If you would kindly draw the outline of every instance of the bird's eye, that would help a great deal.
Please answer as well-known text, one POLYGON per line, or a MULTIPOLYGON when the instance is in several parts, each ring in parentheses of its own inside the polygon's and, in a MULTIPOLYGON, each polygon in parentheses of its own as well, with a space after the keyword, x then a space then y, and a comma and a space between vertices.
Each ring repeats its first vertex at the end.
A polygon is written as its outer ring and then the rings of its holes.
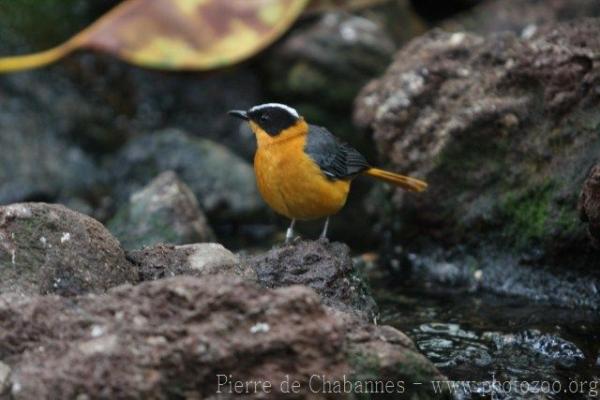
POLYGON ((262 122, 266 122, 270 120, 270 119, 269 115, 265 114, 264 114, 260 116, 260 121, 262 122))

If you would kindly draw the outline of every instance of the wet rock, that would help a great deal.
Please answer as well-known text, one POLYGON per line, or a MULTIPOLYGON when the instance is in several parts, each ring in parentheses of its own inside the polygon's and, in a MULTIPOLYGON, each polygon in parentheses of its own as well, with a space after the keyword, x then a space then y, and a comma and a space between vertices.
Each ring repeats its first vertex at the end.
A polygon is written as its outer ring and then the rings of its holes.
MULTIPOLYGON (((333 315, 320 305, 317 295, 310 289, 298 286, 269 290, 222 275, 202 278, 178 277, 114 289, 104 296, 83 296, 67 301, 56 296, 36 297, 17 305, 0 302, 0 356, 13 370, 10 378, 11 396, 16 399, 67 397, 72 398, 78 396, 123 398, 184 396, 190 398, 212 398, 230 373, 232 380, 268 380, 272 385, 271 392, 265 395, 266 386, 247 392, 247 398, 282 398, 281 383, 287 377, 300 382, 298 398, 332 398, 323 392, 311 393, 309 383, 312 375, 324 376, 329 381, 363 377, 368 380, 389 378, 378 372, 390 371, 390 378, 419 376, 426 380, 441 376, 436 369, 415 351, 406 337, 390 328, 353 326, 344 318, 333 315), (353 354, 363 354, 361 366, 351 359, 345 348, 351 348, 353 354), (379 360, 380 369, 366 370, 373 358, 379 360)), ((233 397, 230 385, 220 387, 224 398, 233 397)))
POLYGON ((350 249, 342 243, 332 243, 321 241, 302 241, 272 249, 267 253, 256 256, 245 261, 249 265, 257 272, 258 282, 265 287, 282 287, 299 284, 309 286, 318 293, 324 304, 344 311, 354 313, 367 320, 373 319, 377 313, 377 306, 370 294, 366 283, 354 266, 350 254, 350 249))
POLYGON ((503 351, 507 347, 520 347, 537 355, 551 359, 555 362, 565 367, 573 367, 577 362, 585 359, 585 355, 575 344, 560 337, 550 334, 543 334, 537 330, 527 330, 513 335, 488 334, 487 337, 493 340, 498 350, 503 351))
POLYGON ((254 215, 264 210, 264 204, 260 198, 256 187, 253 169, 249 164, 224 147, 212 141, 193 137, 181 131, 171 129, 140 137, 129 142, 117 155, 111 163, 112 175, 115 183, 114 193, 124 202, 131 193, 139 190, 160 172, 172 170, 187 184, 196 196, 202 209, 212 218, 222 219, 233 218, 237 220, 254 215))
MULTIPOLYGON (((416 345, 439 369, 449 374, 451 378, 472 380, 468 398, 478 398, 473 394, 490 395, 490 389, 494 398, 535 398, 539 393, 539 388, 514 385, 514 382, 521 382, 535 379, 551 382, 561 382, 563 389, 572 380, 585 379, 586 373, 582 363, 585 359, 584 353, 573 343, 564 339, 553 333, 542 333, 537 330, 526 330, 514 334, 495 332, 481 332, 477 328, 473 329, 453 323, 425 323, 412 330, 416 345), (513 387, 499 385, 498 382, 513 382, 513 387), (566 380, 565 371, 570 369, 569 378, 566 380)), ((530 321, 532 317, 530 312, 525 312, 523 316, 530 321)), ((514 303, 507 309, 514 315, 514 303)), ((489 312, 489 307, 485 307, 485 312, 489 312)), ((554 324, 557 319, 550 318, 554 324)), ((470 327, 474 324, 468 323, 470 327)))
POLYGON ((372 128, 379 151, 384 155, 390 169, 426 178, 430 185, 428 191, 421 196, 407 195, 398 191, 380 194, 380 198, 393 204, 393 208, 381 207, 382 202, 373 202, 372 211, 379 215, 379 220, 398 234, 393 240, 417 238, 448 246, 462 244, 480 247, 486 238, 495 246, 517 252, 542 255, 536 259, 557 263, 563 261, 589 268, 594 258, 582 244, 586 234, 578 222, 576 210, 577 196, 586 172, 597 156, 600 145, 595 129, 598 123, 596 108, 600 99, 600 64, 594 55, 600 50, 600 24, 593 18, 546 28, 529 39, 521 39, 509 33, 486 38, 471 34, 435 31, 414 40, 396 55, 396 60, 383 77, 368 84, 356 102, 355 119, 360 126, 372 128))
POLYGON ((580 18, 600 16, 600 4, 594 0, 551 0, 547 1, 529 0, 493 0, 491 1, 483 1, 471 10, 442 24, 445 29, 456 31, 468 31, 483 34, 505 31, 510 31, 525 37, 530 37, 543 25, 572 20, 580 18))
POLYGON ((594 248, 600 249, 600 166, 598 164, 592 167, 583 185, 579 199, 578 207, 580 219, 588 224, 588 235, 594 248))
MULTIPOLYGON (((432 258, 422 258, 413 254, 409 256, 411 270, 420 276, 424 277, 428 280, 447 287, 474 287, 476 283, 475 274, 468 265, 445 261, 438 261, 432 258)), ((402 271, 397 272, 402 273, 402 271)))
POLYGON ((465 364, 475 365, 479 367, 485 367, 490 365, 493 361, 492 352, 488 347, 475 332, 462 328, 459 324, 451 323, 437 323, 434 322, 421 325, 412 332, 420 350, 433 362, 439 367, 448 369, 459 368, 465 364))
POLYGON ((160 244, 155 246, 128 252, 127 257, 138 269, 141 281, 155 280, 178 275, 184 275, 201 276, 219 274, 227 274, 236 275, 252 281, 256 280, 256 272, 248 266, 241 264, 238 256, 234 254, 218 243, 200 243, 182 246, 177 246, 160 244))
POLYGON ((182 244, 197 242, 204 242, 214 240, 214 235, 203 214, 199 207, 197 199, 187 185, 180 180, 171 170, 159 175, 141 190, 131 195, 128 203, 120 209, 107 226, 120 241, 125 249, 134 249, 159 243, 182 244))
POLYGON ((460 251, 429 252, 424 255, 410 255, 410 272, 417 281, 436 285, 441 291, 451 287, 462 292, 470 292, 481 290, 505 296, 525 298, 535 302, 574 309, 588 309, 597 310, 600 306, 600 279, 593 274, 583 274, 579 271, 554 268, 547 265, 527 265, 515 255, 505 250, 499 250, 488 243, 479 249, 471 249, 460 251), (445 275, 447 263, 451 265, 452 275, 445 275))
POLYGON ((74 295, 90 292, 102 292, 114 286, 137 280, 133 266, 127 261, 118 241, 98 222, 86 216, 70 210, 62 206, 39 203, 22 203, 0 207, 0 293, 15 292, 22 294, 53 293, 64 295, 74 295))

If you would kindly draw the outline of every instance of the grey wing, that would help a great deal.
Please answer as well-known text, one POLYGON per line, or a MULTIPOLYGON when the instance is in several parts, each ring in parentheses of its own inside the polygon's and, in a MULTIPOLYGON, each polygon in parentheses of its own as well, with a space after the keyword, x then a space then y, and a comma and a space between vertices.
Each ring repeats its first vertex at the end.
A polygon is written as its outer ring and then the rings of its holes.
POLYGON ((343 179, 352 177, 362 172, 370 167, 369 163, 358 151, 348 144, 341 141, 325 128, 317 126, 310 125, 307 140, 305 147, 305 151, 317 164, 326 176, 332 179, 343 179))

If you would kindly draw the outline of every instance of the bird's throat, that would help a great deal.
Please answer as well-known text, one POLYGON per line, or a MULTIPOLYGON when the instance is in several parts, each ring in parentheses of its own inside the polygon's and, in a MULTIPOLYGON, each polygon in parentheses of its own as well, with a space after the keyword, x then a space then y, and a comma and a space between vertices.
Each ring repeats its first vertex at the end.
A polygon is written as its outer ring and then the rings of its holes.
POLYGON ((279 134, 272 136, 263 130, 259 125, 252 121, 250 121, 250 126, 257 139, 257 144, 259 148, 265 146, 267 146, 278 143, 286 142, 300 136, 307 135, 308 131, 308 125, 302 117, 293 125, 286 129, 282 130, 279 134))

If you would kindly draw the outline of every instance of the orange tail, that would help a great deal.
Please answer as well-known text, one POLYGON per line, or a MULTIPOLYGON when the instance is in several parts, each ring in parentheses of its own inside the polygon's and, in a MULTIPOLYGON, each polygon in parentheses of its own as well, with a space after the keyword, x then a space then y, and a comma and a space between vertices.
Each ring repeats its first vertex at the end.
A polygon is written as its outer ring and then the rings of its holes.
POLYGON ((364 172, 364 174, 386 182, 400 187, 407 190, 415 192, 421 192, 425 190, 428 186, 426 182, 413 178, 397 174, 383 170, 375 168, 370 168, 364 172))

